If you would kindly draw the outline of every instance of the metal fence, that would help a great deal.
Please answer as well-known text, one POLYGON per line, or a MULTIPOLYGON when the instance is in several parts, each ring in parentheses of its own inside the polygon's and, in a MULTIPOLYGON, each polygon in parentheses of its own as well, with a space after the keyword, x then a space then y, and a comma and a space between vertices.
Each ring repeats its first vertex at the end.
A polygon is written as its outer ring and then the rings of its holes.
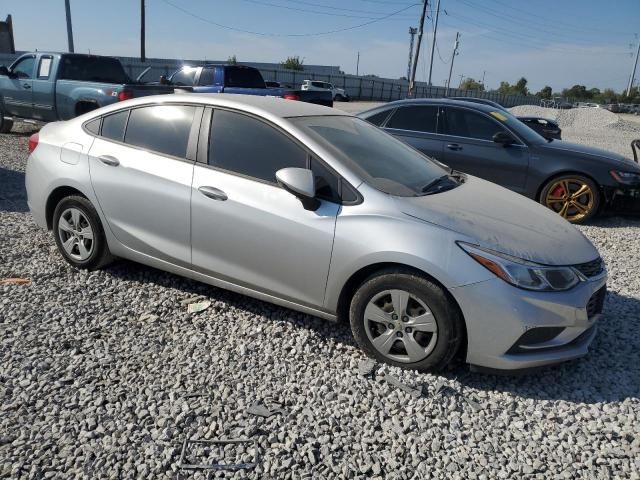
MULTIPOLYGON (((405 80, 375 77, 340 74, 338 67, 328 66, 305 66, 305 71, 296 71, 279 68, 277 64, 242 62, 243 65, 253 66, 259 69, 265 79, 269 81, 276 81, 299 88, 303 80, 317 80, 331 83, 339 88, 343 88, 350 97, 355 100, 388 101, 406 98, 409 83, 405 80)), ((145 76, 144 80, 149 81, 156 80, 162 75, 168 75, 184 64, 195 65, 201 65, 207 63, 226 63, 204 60, 185 61, 174 59, 149 59, 144 63, 133 57, 116 57, 121 61, 129 76, 135 79, 147 66, 152 68, 145 76)), ((450 88, 448 96, 455 96, 484 98, 495 101, 506 107, 510 107, 518 105, 540 105, 540 98, 534 96, 512 95, 505 95, 494 92, 482 92, 450 88)), ((435 98, 444 96, 446 87, 430 86, 423 82, 416 82, 415 97, 420 98, 435 98)), ((16 59, 18 55, 0 54, 0 64, 8 65, 16 59)))

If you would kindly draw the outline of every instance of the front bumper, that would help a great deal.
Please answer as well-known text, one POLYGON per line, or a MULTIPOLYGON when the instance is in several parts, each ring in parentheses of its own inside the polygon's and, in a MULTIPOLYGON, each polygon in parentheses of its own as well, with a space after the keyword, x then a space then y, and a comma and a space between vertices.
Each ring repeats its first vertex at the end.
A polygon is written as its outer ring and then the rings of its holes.
POLYGON ((596 277, 592 278, 565 292, 536 292, 516 288, 497 278, 461 287, 457 287, 450 290, 462 310, 466 323, 468 344, 466 361, 470 364, 485 369, 514 371, 536 368, 569 360, 586 355, 590 344, 595 336, 606 289, 606 271, 596 277))
POLYGON ((614 214, 640 214, 640 184, 635 185, 614 187, 605 187, 605 196, 607 204, 607 212, 614 214))

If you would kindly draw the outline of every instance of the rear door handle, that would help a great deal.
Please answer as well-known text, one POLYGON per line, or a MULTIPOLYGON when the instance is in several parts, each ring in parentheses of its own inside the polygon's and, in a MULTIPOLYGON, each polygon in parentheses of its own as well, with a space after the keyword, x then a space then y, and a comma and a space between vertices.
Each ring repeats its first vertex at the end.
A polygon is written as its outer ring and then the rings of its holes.
POLYGON ((447 147, 448 149, 456 151, 458 150, 462 150, 462 147, 460 145, 456 144, 448 144, 447 147))
POLYGON ((226 193, 219 189, 214 187, 208 186, 202 186, 197 189, 205 196, 212 199, 222 201, 226 201, 228 197, 227 197, 226 193))
POLYGON ((27 83, 26 83, 22 85, 24 86, 23 87, 26 89, 30 89, 31 87, 32 86, 27 83))
POLYGON ((108 155, 103 155, 98 157, 99 160, 106 165, 111 166, 118 166, 120 163, 118 159, 112 156, 108 155))

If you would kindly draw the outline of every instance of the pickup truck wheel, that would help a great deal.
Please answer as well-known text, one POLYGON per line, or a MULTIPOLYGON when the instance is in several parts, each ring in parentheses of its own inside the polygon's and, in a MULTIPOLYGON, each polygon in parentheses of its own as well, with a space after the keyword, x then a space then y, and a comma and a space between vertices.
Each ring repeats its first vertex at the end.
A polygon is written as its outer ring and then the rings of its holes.
POLYGON ((343 95, 339 94, 338 93, 334 99, 336 101, 343 101, 345 100, 343 95))
POLYGON ((0 133, 9 133, 11 130, 13 126, 13 121, 5 119, 4 116, 3 112, 0 111, 0 133))

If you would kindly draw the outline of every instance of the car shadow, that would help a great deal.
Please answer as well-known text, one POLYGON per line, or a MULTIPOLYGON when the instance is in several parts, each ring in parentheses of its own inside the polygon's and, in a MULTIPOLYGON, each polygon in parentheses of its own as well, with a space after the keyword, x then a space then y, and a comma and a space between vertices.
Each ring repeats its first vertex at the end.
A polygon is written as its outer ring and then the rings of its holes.
POLYGON ((25 186, 25 176, 24 172, 12 170, 0 166, 0 211, 17 212, 28 212, 27 198, 25 186))
MULTIPOLYGON (((586 357, 524 374, 512 374, 498 375, 470 371, 468 366, 459 362, 443 373, 444 377, 455 379, 465 387, 486 391, 498 391, 534 400, 549 401, 559 400, 577 403, 594 403, 622 401, 627 398, 639 398, 640 386, 631 373, 630 366, 640 365, 640 323, 637 318, 640 307, 640 299, 611 292, 607 297, 603 318, 599 322, 599 331, 586 357)), ((168 288, 180 290, 189 295, 203 295, 215 302, 220 301, 251 314, 264 316, 271 320, 286 321, 298 328, 304 328, 357 349, 348 322, 333 322, 261 301, 256 299, 125 260, 121 260, 107 268, 110 274, 127 280, 153 284, 168 288)), ((431 378, 416 372, 416 383, 423 383, 431 378)))
POLYGON ((270 320, 285 321, 297 327, 308 329, 326 337, 339 341, 343 344, 357 348, 348 324, 327 320, 256 299, 252 297, 213 286, 194 280, 150 267, 127 260, 120 259, 105 269, 113 276, 132 281, 143 283, 151 283, 165 288, 176 289, 192 296, 202 295, 214 302, 219 301, 250 314, 264 316, 270 320))

